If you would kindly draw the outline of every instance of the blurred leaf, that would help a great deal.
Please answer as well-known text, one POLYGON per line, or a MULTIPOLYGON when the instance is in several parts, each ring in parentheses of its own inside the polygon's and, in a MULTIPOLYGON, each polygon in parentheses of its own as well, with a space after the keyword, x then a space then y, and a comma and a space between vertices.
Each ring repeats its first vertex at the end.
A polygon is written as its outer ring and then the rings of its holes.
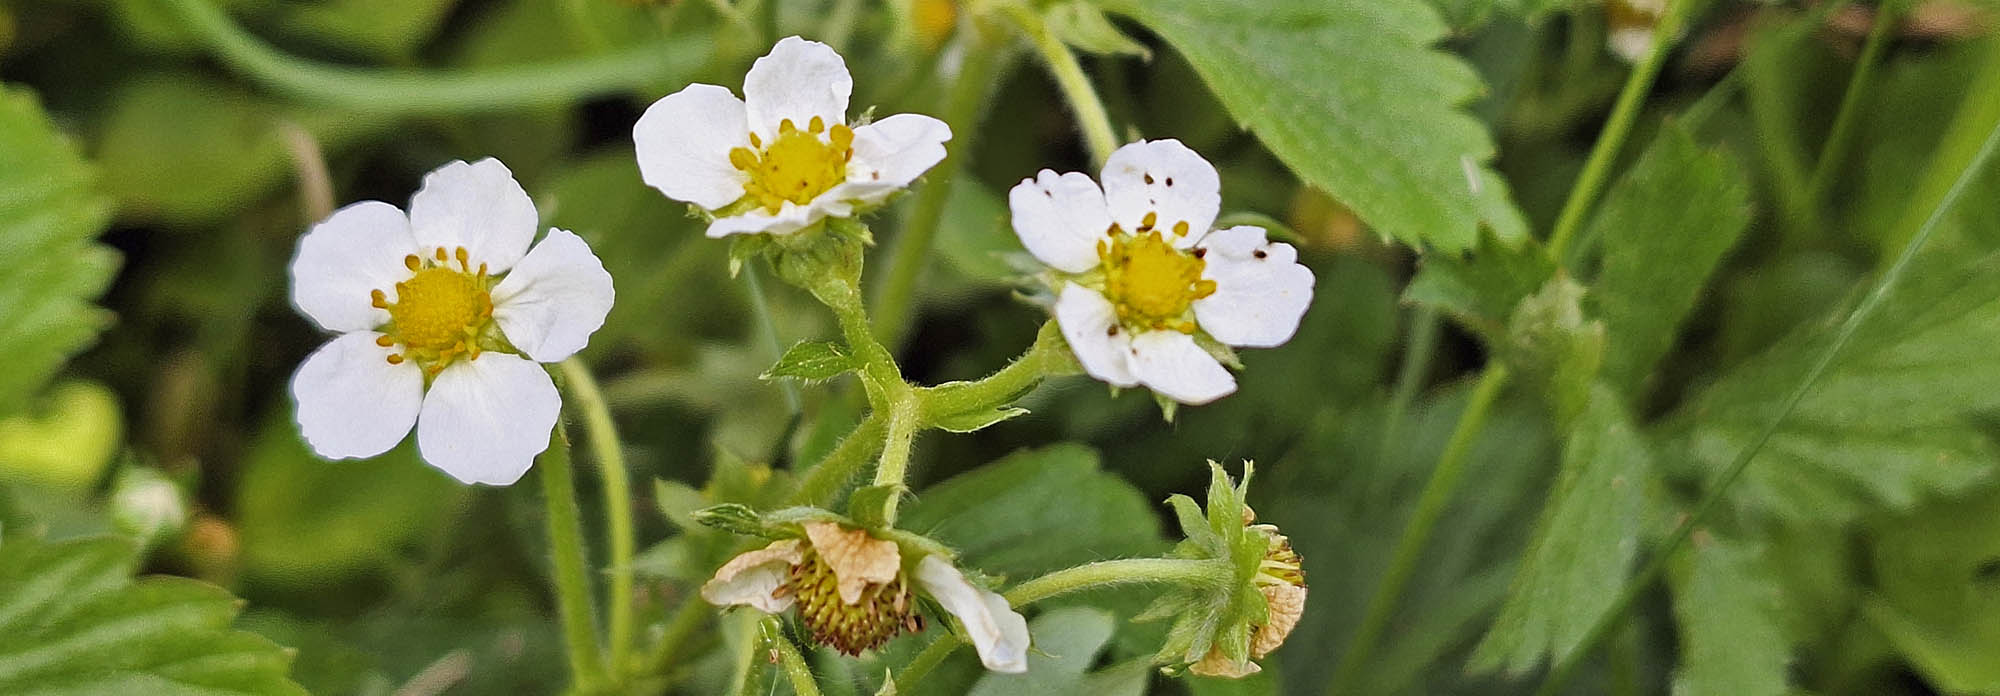
POLYGON ((291 405, 285 402, 282 415, 271 418, 252 445, 236 483, 233 500, 247 571, 253 579, 291 589, 309 588, 391 566, 413 544, 428 537, 453 509, 465 489, 417 458, 412 440, 377 458, 327 462, 308 451, 289 416, 291 405))
POLYGON ((859 368, 859 363, 840 345, 832 342, 802 341, 787 349, 774 365, 758 377, 766 381, 789 378, 811 383, 825 381, 859 368))
POLYGON ((1993 511, 2000 508, 2000 490, 1987 490, 1965 498, 1931 505, 1916 514, 1886 520, 1878 527, 1873 548, 1873 575, 1879 584, 1880 596, 1866 601, 1866 616, 1927 678, 1947 693, 2000 694, 2000 662, 1992 659, 2000 645, 2000 527, 1993 524, 1993 511))
POLYGON ((1085 674, 1115 630, 1113 616, 1101 610, 1073 607, 1049 611, 1035 618, 1029 625, 1033 649, 1029 652, 1027 672, 1022 674, 989 673, 980 679, 969 692, 969 696, 1031 696, 1078 693, 1085 682, 1085 674))
POLYGON ((1155 552, 1163 546, 1155 512, 1138 490, 1116 476, 1100 470, 1097 453, 1081 445, 1061 444, 1017 453, 924 490, 905 507, 900 527, 930 536, 962 553, 965 566, 1018 580, 1090 561, 1155 552))
POLYGON ((1524 299, 1516 308, 1509 323, 1509 333, 1503 357, 1534 382, 1540 383, 1554 410, 1554 423, 1564 428, 1587 404, 1605 353, 1605 330, 1602 321, 1584 319, 1582 304, 1585 298, 1583 287, 1563 275, 1550 281, 1542 290, 1524 299))
POLYGON ((286 677, 292 657, 282 648, 257 635, 229 628, 241 604, 221 588, 187 579, 163 577, 131 579, 138 560, 132 543, 119 539, 99 538, 51 544, 15 537, 0 545, 0 692, 26 696, 36 694, 305 694, 304 690, 286 677))
POLYGON ((364 53, 372 57, 394 60, 410 58, 454 7, 456 0, 322 0, 308 3, 283 3, 278 25, 291 33, 364 53))
MULTIPOLYGON (((1732 503, 1796 521, 1844 522, 1872 509, 1909 510, 1926 498, 1945 496, 1991 478, 2000 458, 1986 416, 2000 410, 2000 359, 1991 348, 2000 342, 2000 231, 1990 206, 1971 203, 2000 197, 2000 177, 1989 171, 1980 177, 1905 275, 1760 453, 1731 494, 1732 503)), ((1808 324, 1755 357, 1731 368, 1683 407, 1668 428, 1676 442, 1665 451, 1683 453, 1668 462, 1693 466, 1691 474, 1709 478, 1729 463, 1767 423, 1827 345, 1834 329, 1860 298, 1852 296, 1820 320, 1808 324)))
POLYGON ((1591 305, 1608 329, 1608 349, 1604 357, 1604 380, 1625 394, 1632 394, 1673 344, 1680 322, 1691 311, 1711 272, 1744 231, 1749 220, 1748 185, 1731 160, 1720 150, 1704 151, 1684 129, 1672 123, 1663 129, 1628 173, 1607 192, 1590 224, 1583 230, 1584 238, 1601 240, 1605 256, 1591 295, 1591 305))
POLYGON ((1495 146, 1482 124, 1459 109, 1485 89, 1471 67, 1434 47, 1448 28, 1426 4, 1345 0, 1099 0, 1112 9, 1135 18, 1185 55, 1223 104, 1306 182, 1333 195, 1373 228, 1412 246, 1459 252, 1475 245, 1481 228, 1490 228, 1503 243, 1516 243, 1526 236, 1526 221, 1508 198, 1506 182, 1487 165, 1495 146))
POLYGON ((115 392, 95 382, 73 381, 58 384, 41 397, 39 408, 0 419, 0 480, 32 482, 76 490, 90 489, 100 477, 122 444, 123 418, 115 392))
POLYGON ((1482 233, 1477 248, 1466 254, 1432 253, 1424 256, 1418 271, 1404 291, 1403 301, 1432 306, 1478 334, 1491 346, 1503 345, 1507 326, 1516 306, 1524 299, 1542 289, 1556 271, 1555 265, 1537 243, 1531 241, 1509 248, 1489 234, 1482 233))
POLYGON ((1616 393, 1601 385, 1593 390, 1588 405, 1569 432, 1559 475, 1499 616, 1472 656, 1471 669, 1482 672, 1498 669, 1517 674, 1534 669, 1546 654, 1560 659, 1575 650, 1594 621, 1615 601, 1638 549, 1652 458, 1616 393))
POLYGON ((70 140, 55 130, 33 93, 0 85, 0 233, 0 353, 8 357, 0 367, 0 418, 18 412, 71 355, 89 345, 110 321, 110 315, 90 302, 106 288, 119 261, 115 252, 94 242, 109 220, 109 203, 97 190, 91 170, 70 140))
POLYGON ((254 199, 291 182, 291 156, 280 136, 280 123, 296 122, 330 151, 387 123, 376 117, 359 117, 322 107, 280 107, 253 96, 232 85, 194 73, 145 73, 112 89, 99 125, 94 155, 102 166, 106 190, 118 199, 120 217, 187 225, 213 224, 231 216, 254 199))
POLYGON ((1675 557, 1670 585, 1674 594, 1674 609, 1680 631, 1680 661, 1673 692, 1676 696, 1781 696, 1790 693, 1787 676, 1791 654, 1783 623, 1785 608, 1772 568, 1759 547, 1742 542, 1716 538, 1703 531, 1675 557))
POLYGON ((1070 0, 1048 7, 1045 16, 1049 31, 1065 43, 1087 52, 1102 55, 1128 55, 1150 60, 1152 52, 1145 46, 1121 32, 1099 9, 1081 0, 1070 0))

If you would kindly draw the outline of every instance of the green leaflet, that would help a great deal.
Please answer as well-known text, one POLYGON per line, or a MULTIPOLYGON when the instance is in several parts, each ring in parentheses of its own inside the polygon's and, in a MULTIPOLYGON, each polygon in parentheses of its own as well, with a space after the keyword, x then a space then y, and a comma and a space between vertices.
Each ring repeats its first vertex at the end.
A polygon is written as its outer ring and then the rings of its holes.
POLYGON ((789 378, 814 383, 828 380, 860 367, 859 362, 840 345, 832 342, 802 341, 787 349, 774 365, 758 377, 766 381, 789 378))
POLYGON ((1563 456, 1562 469, 1500 613, 1471 658, 1470 669, 1479 672, 1501 670, 1517 674, 1534 669, 1546 654, 1559 658, 1575 650, 1599 616, 1615 602, 1636 554, 1644 517, 1652 455, 1634 427, 1618 395, 1600 383, 1569 433, 1563 456))
POLYGON ((1624 393, 1631 395, 1672 345, 1681 322, 1690 311, 1722 257, 1741 236, 1749 220, 1748 186, 1737 166, 1720 151, 1703 150, 1686 130, 1672 123, 1661 131, 1630 171, 1606 195, 1591 223, 1584 229, 1585 238, 1602 240, 1603 264, 1590 295, 1595 315, 1605 321, 1609 347, 1604 357, 1603 378, 1624 393))
POLYGON ((1783 592, 1760 545, 1703 535, 1679 552, 1669 577, 1674 596, 1674 613, 1679 625, 1681 652, 1673 693, 1677 696, 1782 696, 1788 693, 1787 674, 1791 647, 1783 626, 1783 592))
POLYGON ((1474 246, 1483 226, 1510 244, 1525 237, 1525 220, 1509 198, 1506 182, 1488 166, 1495 149, 1487 128, 1459 108, 1485 89, 1467 64, 1432 47, 1448 30, 1435 11, 1423 3, 1358 0, 1098 0, 1108 8, 1138 20, 1185 56, 1227 109, 1306 182, 1336 197, 1376 230, 1412 246, 1457 252, 1474 246))
POLYGON ((113 538, 86 539, 53 544, 17 537, 0 546, 0 692, 17 695, 138 693, 167 695, 304 694, 304 690, 287 678, 291 657, 286 650, 257 635, 229 628, 240 602, 218 587, 191 580, 166 577, 131 579, 138 560, 131 542, 113 538))
POLYGON ((110 205, 96 187, 94 174, 70 141, 54 129, 34 95, 22 89, 0 86, 0 185, 0 353, 8 357, 0 366, 0 418, 18 410, 72 354, 89 345, 110 321, 110 315, 90 302, 104 290, 118 264, 117 254, 93 240, 109 223, 110 205))

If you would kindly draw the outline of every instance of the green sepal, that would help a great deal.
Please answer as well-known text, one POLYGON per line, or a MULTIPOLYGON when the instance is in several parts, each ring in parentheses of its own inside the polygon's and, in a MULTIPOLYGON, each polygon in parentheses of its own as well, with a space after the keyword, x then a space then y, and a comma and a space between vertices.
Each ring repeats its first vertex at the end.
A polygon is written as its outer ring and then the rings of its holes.
POLYGON ((777 362, 758 377, 762 380, 795 379, 810 383, 822 382, 860 368, 860 363, 842 346, 833 342, 802 341, 787 349, 777 362))
POLYGON ((1028 409, 1011 406, 997 408, 983 409, 944 416, 933 419, 929 424, 946 431, 956 433, 967 433, 974 432, 1021 415, 1029 413, 1028 409))

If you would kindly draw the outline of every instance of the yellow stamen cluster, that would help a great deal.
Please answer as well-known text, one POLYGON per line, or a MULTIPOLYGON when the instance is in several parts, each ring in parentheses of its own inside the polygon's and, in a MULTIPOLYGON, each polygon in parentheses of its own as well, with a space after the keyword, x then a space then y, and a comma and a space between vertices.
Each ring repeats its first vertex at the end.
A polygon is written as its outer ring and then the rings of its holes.
POLYGON ((822 118, 814 116, 805 130, 800 130, 789 118, 781 121, 778 134, 767 146, 756 133, 750 133, 751 148, 735 147, 729 154, 731 165, 749 175, 745 186, 746 197, 769 214, 776 214, 787 200, 801 206, 846 180, 848 162, 853 156, 854 131, 838 123, 829 129, 822 118))
MULTIPOLYGON (((1197 326, 1187 315, 1193 301, 1210 296, 1217 290, 1214 281, 1202 278, 1205 263, 1200 254, 1177 249, 1165 240, 1154 226, 1158 214, 1148 213, 1137 232, 1129 235, 1113 224, 1109 239, 1098 243, 1098 254, 1105 273, 1105 296, 1114 305, 1121 324, 1136 330, 1171 329, 1193 334, 1197 326)), ((1187 236, 1187 223, 1183 221, 1175 225, 1172 233, 1179 237, 1187 236)))
POLYGON ((372 305, 390 312, 391 322, 380 330, 385 334, 376 341, 383 347, 402 346, 402 353, 392 353, 386 358, 390 364, 399 364, 412 358, 431 375, 435 375, 457 358, 476 359, 480 353, 479 336, 492 320, 493 308, 487 266, 482 263, 476 269, 470 264, 468 250, 459 246, 451 256, 441 246, 430 261, 412 253, 405 258, 405 266, 413 273, 410 278, 395 285, 397 300, 391 304, 383 290, 372 290, 372 305))
POLYGON ((921 617, 913 612, 907 577, 899 572, 891 583, 870 583, 862 590, 858 601, 851 604, 842 600, 839 590, 839 580, 832 567, 822 555, 808 546, 801 562, 791 567, 785 585, 778 591, 795 595, 800 616, 815 642, 830 646, 850 656, 880 646, 903 631, 916 632, 923 630, 921 617))

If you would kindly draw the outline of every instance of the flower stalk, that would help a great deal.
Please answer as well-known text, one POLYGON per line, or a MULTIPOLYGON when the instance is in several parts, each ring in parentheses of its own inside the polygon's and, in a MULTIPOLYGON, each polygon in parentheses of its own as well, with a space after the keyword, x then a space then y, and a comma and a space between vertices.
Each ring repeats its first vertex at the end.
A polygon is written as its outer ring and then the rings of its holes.
POLYGON ((559 420, 551 435, 548 448, 538 459, 536 468, 541 479, 546 510, 546 526, 550 547, 557 601, 574 687, 580 691, 590 692, 604 681, 604 666, 598 640, 581 525, 581 515, 575 496, 567 427, 559 420))
POLYGON ((1003 7, 1008 15, 1029 38, 1047 64, 1051 75, 1073 110, 1094 162, 1104 163, 1118 147, 1120 141, 1112 125, 1107 111, 1095 88, 1083 70, 1074 52, 1048 29, 1044 21, 1031 6, 1023 4, 1009 4, 1003 7))
POLYGON ((564 384, 588 431, 593 457, 597 461, 602 481, 610 558, 607 603, 609 617, 608 638, 610 663, 615 671, 624 669, 632 647, 634 626, 633 613, 634 590, 632 561, 635 545, 630 478, 619 438, 607 404, 593 375, 581 360, 573 357, 562 363, 564 384))

